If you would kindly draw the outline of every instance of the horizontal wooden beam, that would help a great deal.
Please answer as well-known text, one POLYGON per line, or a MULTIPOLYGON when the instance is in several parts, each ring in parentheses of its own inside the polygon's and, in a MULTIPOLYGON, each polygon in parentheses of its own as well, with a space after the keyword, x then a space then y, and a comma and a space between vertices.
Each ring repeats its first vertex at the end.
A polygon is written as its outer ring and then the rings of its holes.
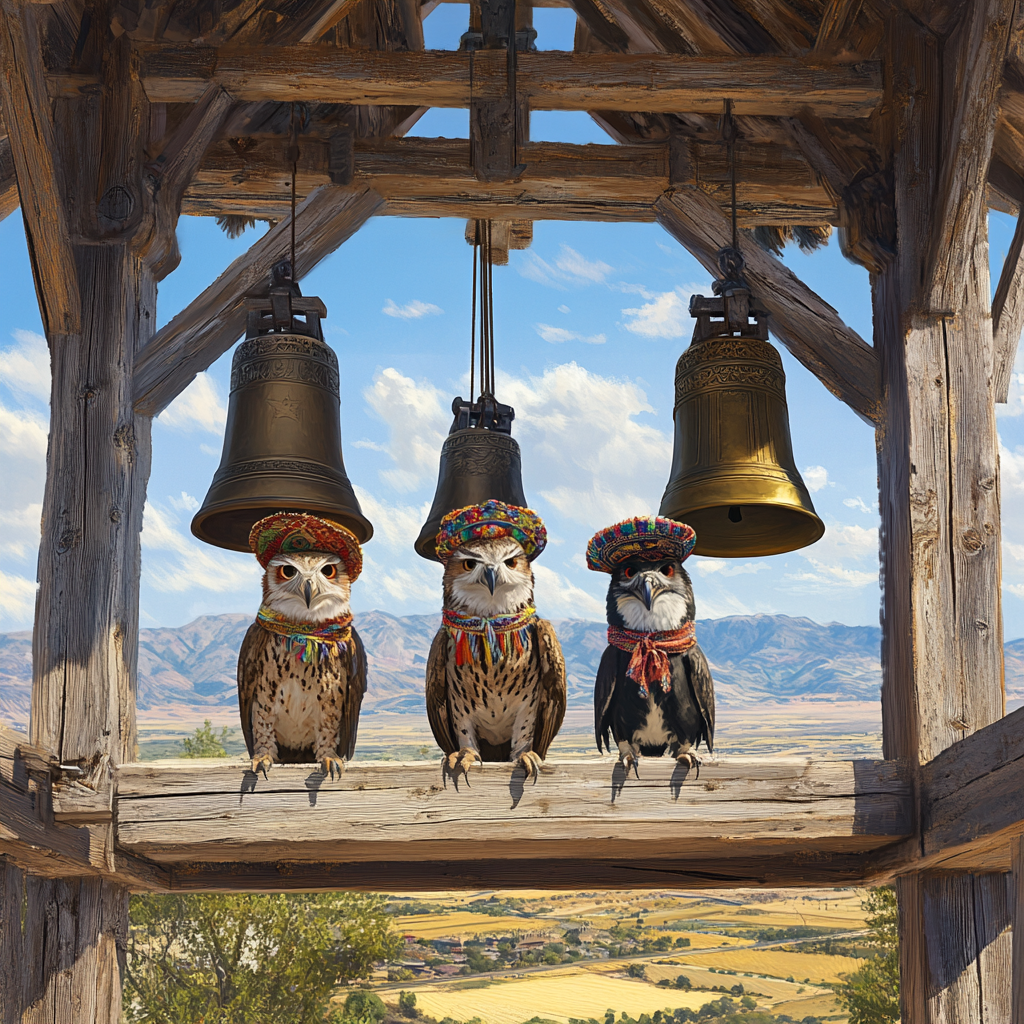
MULTIPOLYGON (((703 767, 699 778, 668 760, 644 761, 641 779, 626 778, 614 761, 549 764, 535 785, 509 765, 486 765, 458 782, 443 779, 438 764, 357 763, 340 780, 326 781, 313 766, 276 766, 265 780, 239 764, 162 762, 121 766, 117 771, 116 821, 118 847, 182 873, 189 864, 256 865, 315 863, 322 874, 332 864, 355 865, 379 886, 381 863, 395 865, 388 888, 423 888, 423 864, 435 863, 477 885, 538 884, 537 864, 561 864, 560 878, 590 878, 591 865, 605 880, 617 872, 621 884, 644 885, 634 867, 624 874, 617 865, 639 858, 658 874, 658 886, 677 873, 710 885, 709 872, 735 886, 759 883, 764 860, 790 884, 818 884, 843 872, 865 875, 869 866, 852 869, 853 860, 900 840, 912 831, 910 786, 897 764, 876 761, 736 760, 703 767)), ((235 888, 255 884, 236 877, 235 888)))
POLYGON ((954 744, 922 768, 921 781, 923 798, 921 850, 928 865, 944 869, 989 870, 1010 870, 1010 843, 1024 833, 1024 807, 1020 795, 1024 790, 1024 711, 1023 707, 954 744))
MULTIPOLYGON (((517 55, 516 90, 532 109, 719 113, 724 99, 732 99, 736 114, 783 115, 808 107, 823 117, 867 117, 881 99, 881 75, 879 63, 842 64, 780 56, 695 57, 672 54, 582 54, 541 50, 517 55)), ((141 47, 142 77, 151 102, 195 102, 212 83, 222 86, 237 99, 447 107, 468 107, 472 100, 500 99, 508 89, 505 51, 479 51, 474 54, 447 51, 389 52, 337 48, 323 45, 230 48, 184 45, 149 45, 141 47)), ((54 92, 76 91, 88 82, 57 74, 50 80, 54 92)))
MULTIPOLYGON (((522 143, 517 156, 526 169, 511 182, 480 181, 471 165, 469 140, 412 138, 356 141, 353 187, 371 187, 387 201, 385 213, 398 216, 627 221, 653 221, 653 204, 670 185, 668 145, 576 145, 561 143, 522 143)), ((286 158, 287 141, 275 136, 253 136, 243 148, 224 141, 211 148, 185 196, 185 210, 204 216, 229 212, 267 218, 284 217, 290 205, 291 168, 286 158)), ((833 199, 799 153, 779 147, 738 146, 737 158, 739 220, 746 226, 765 224, 826 224, 838 222, 839 213, 833 199)), ((722 204, 729 201, 729 172, 721 147, 691 144, 686 178, 722 204)), ((329 143, 315 138, 301 139, 296 184, 300 197, 331 180, 332 169, 329 143)))
MULTIPOLYGON (((245 330, 245 298, 268 294, 270 267, 289 254, 290 218, 277 224, 231 264, 214 282, 158 332, 136 357, 134 379, 136 413, 156 416, 200 373, 236 342, 245 330)), ((296 279, 302 278, 353 234, 384 204, 382 198, 371 190, 325 186, 312 192, 296 210, 296 279)))

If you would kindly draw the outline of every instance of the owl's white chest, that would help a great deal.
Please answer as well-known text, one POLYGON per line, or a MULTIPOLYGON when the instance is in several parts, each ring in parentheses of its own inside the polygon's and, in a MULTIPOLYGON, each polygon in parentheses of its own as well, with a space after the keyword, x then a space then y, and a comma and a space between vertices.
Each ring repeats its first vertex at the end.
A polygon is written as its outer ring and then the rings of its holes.
POLYGON ((318 715, 317 686, 313 680, 304 681, 300 676, 292 675, 281 680, 278 687, 274 708, 274 723, 278 743, 289 748, 299 748, 309 745, 313 740, 318 715))

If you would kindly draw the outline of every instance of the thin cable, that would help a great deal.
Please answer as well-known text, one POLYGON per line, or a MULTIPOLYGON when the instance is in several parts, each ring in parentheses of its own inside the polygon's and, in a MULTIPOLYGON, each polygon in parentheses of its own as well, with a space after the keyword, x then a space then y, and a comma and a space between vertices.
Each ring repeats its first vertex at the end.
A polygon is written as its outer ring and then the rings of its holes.
POLYGON ((474 403, 475 369, 476 329, 477 283, 477 266, 479 246, 479 221, 475 221, 473 249, 471 333, 471 342, 470 351, 471 355, 470 374, 470 405, 474 403))

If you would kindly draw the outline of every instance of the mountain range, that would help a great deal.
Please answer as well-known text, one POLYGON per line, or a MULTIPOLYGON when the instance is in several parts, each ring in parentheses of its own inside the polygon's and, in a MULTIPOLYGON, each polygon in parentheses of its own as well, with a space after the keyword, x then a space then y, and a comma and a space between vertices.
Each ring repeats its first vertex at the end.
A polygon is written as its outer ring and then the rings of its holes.
MULTIPOLYGON (((755 615, 697 621, 697 637, 712 666, 718 701, 723 707, 749 707, 760 702, 877 700, 881 677, 879 661, 880 629, 821 623, 782 615, 755 615)), ((206 615, 178 628, 145 628, 140 631, 138 707, 144 712, 173 706, 195 708, 234 707, 236 700, 235 668, 240 644, 252 618, 244 614, 206 615)), ((368 650, 369 676, 364 711, 422 712, 423 675, 429 648, 440 621, 440 615, 394 616, 380 610, 356 615, 356 625, 368 650)), ((581 620, 559 620, 554 622, 567 660, 570 708, 588 708, 599 659, 606 645, 605 624, 581 620)), ((30 699, 31 635, 28 631, 0 634, 0 717, 13 723, 27 720, 30 699)), ((1007 697, 1024 697, 1024 639, 1006 644, 1007 697)))

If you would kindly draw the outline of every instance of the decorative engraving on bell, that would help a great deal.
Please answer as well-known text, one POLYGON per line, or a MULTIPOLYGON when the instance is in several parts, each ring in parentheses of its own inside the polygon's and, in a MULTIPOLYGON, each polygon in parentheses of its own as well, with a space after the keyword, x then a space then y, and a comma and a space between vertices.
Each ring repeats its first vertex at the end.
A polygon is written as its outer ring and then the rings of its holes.
POLYGON ((720 259, 726 280, 715 284, 716 298, 693 295, 689 311, 697 320, 692 343, 677 362, 674 418, 675 430, 672 470, 659 513, 664 516, 690 524, 696 532, 695 553, 719 557, 746 557, 778 554, 810 545, 824 534, 824 526, 816 513, 793 456, 782 359, 768 341, 767 312, 757 306, 742 278, 742 257, 733 250, 724 250, 720 259))
POLYGON ((339 369, 336 355, 323 339, 320 321, 327 311, 319 298, 299 296, 297 287, 290 283, 290 268, 277 265, 270 297, 249 301, 247 337, 234 353, 226 430, 221 462, 204 502, 191 523, 192 534, 208 543, 233 550, 248 551, 248 534, 255 521, 279 511, 305 512, 326 517, 350 529, 362 543, 370 539, 374 528, 363 515, 344 467, 341 444, 339 369))
POLYGON ((454 422, 442 446, 438 482, 433 503, 425 523, 414 545, 416 552, 424 558, 436 560, 435 543, 442 518, 450 511, 493 499, 522 507, 527 505, 523 489, 519 444, 511 437, 511 424, 515 415, 513 407, 499 403, 491 395, 485 395, 472 405, 459 397, 453 401, 454 422))

